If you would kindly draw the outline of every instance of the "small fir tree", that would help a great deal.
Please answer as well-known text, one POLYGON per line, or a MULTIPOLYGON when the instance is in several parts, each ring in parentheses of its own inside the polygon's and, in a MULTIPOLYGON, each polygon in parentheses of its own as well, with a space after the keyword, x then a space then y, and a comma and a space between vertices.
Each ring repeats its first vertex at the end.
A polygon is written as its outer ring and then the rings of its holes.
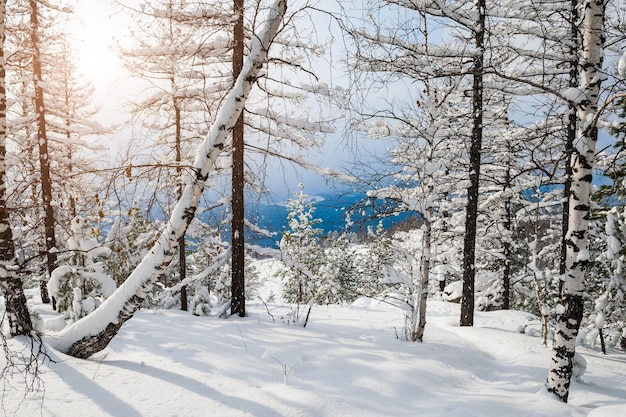
POLYGON ((110 230, 105 240, 106 245, 110 249, 110 253, 104 260, 106 269, 111 274, 118 285, 121 284, 138 264, 155 242, 157 237, 158 225, 151 222, 146 218, 141 208, 134 204, 125 215, 121 214, 116 217, 110 230))
POLYGON ((315 302, 318 304, 340 304, 345 302, 349 303, 355 300, 359 295, 359 277, 355 263, 355 252, 356 248, 349 235, 345 233, 337 233, 329 236, 328 241, 332 243, 324 250, 324 259, 319 268, 319 273, 315 278, 317 290, 315 296, 315 302))
MULTIPOLYGON (((287 219, 288 229, 284 231, 280 244, 281 257, 286 266, 282 273, 285 299, 289 302, 296 303, 298 306, 312 302, 315 298, 317 291, 315 284, 315 278, 319 271, 323 251, 320 247, 319 240, 322 230, 316 227, 322 220, 314 217, 315 207, 309 196, 303 193, 304 186, 300 182, 299 187, 300 191, 294 194, 294 198, 288 200, 287 205, 288 214, 287 219)), ((299 307, 298 307, 295 319, 300 320, 299 307)))
POLYGON ((48 283, 48 290, 50 294, 56 301, 56 305, 58 312, 65 313, 72 323, 91 313, 107 298, 116 290, 116 283, 105 271, 103 259, 110 254, 110 249, 100 244, 95 237, 95 231, 86 220, 77 216, 71 223, 72 235, 68 241, 69 255, 61 258, 61 262, 66 262, 54 270, 48 283))
POLYGON ((368 227, 367 240, 362 251, 358 251, 355 255, 356 269, 356 274, 359 278, 359 291, 362 296, 374 297, 380 295, 382 288, 381 284, 389 274, 395 257, 391 238, 380 221, 375 229, 368 227))

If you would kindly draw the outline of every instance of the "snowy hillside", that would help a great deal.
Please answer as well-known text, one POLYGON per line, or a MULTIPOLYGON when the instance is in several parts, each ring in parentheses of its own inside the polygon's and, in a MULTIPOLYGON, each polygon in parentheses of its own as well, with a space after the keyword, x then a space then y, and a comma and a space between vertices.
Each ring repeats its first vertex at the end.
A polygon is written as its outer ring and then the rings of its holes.
MULTIPOLYGON (((80 360, 52 351, 48 352, 52 361, 41 367, 42 384, 37 392, 24 394, 22 382, 18 376, 4 380, 3 401, 6 416, 122 417, 185 417, 189 416, 260 417, 286 416, 319 417, 443 416, 450 417, 614 417, 626 415, 626 354, 612 350, 606 357, 594 350, 580 349, 589 366, 580 381, 573 381, 569 404, 560 403, 543 389, 551 353, 532 332, 540 323, 527 313, 498 311, 477 313, 475 328, 458 327, 459 305, 434 301, 429 304, 429 315, 424 344, 415 344, 397 340, 395 334, 403 327, 401 311, 370 299, 359 299, 351 306, 314 306, 307 328, 295 327, 282 322, 281 317, 289 313, 291 308, 282 304, 249 303, 247 318, 218 319, 211 317, 197 317, 176 310, 140 311, 125 325, 109 347, 89 360, 80 360)), ((56 314, 37 304, 44 320, 53 322, 56 314)), ((269 282, 261 293, 276 293, 278 287, 269 282)), ((8 342, 13 349, 20 348, 20 338, 8 342)))

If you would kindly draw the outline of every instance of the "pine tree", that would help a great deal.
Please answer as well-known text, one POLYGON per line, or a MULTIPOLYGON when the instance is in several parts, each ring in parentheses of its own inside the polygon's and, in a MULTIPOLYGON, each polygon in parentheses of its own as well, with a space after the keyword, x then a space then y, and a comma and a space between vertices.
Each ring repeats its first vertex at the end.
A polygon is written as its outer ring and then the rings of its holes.
POLYGON ((150 222, 146 217, 142 209, 134 204, 127 213, 121 212, 115 218, 106 236, 104 244, 110 249, 110 253, 104 260, 106 269, 113 277, 118 286, 125 281, 128 276, 150 249, 155 242, 158 236, 156 232, 159 226, 159 222, 150 222))
POLYGON ((362 296, 373 297, 380 295, 382 288, 382 284, 388 275, 394 259, 394 255, 392 239, 384 228, 382 222, 379 222, 375 228, 368 228, 365 244, 360 245, 362 248, 357 247, 357 251, 355 255, 356 273, 359 278, 360 289, 359 292, 362 296))

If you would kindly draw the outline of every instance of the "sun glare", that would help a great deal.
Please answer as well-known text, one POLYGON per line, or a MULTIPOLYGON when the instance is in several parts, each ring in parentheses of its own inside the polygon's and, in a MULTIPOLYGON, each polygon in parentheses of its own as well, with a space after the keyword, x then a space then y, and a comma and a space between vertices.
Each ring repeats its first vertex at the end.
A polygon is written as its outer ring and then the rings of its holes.
POLYGON ((110 13, 107 6, 98 1, 88 0, 82 0, 75 8, 74 34, 77 64, 78 70, 93 83, 94 87, 100 88, 116 79, 121 77, 123 71, 119 60, 113 50, 113 39, 123 27, 110 13))

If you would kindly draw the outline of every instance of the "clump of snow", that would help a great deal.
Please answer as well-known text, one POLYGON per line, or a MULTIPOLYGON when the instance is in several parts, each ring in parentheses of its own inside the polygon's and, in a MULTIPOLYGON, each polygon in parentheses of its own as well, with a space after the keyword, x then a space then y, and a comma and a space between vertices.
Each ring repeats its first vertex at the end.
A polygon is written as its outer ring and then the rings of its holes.
POLYGON ((620 59, 618 63, 618 72, 622 77, 626 78, 626 52, 624 52, 620 59))
POLYGON ((583 90, 574 86, 562 91, 561 93, 564 98, 569 101, 578 104, 584 102, 587 98, 583 90))
POLYGON ((442 296, 443 300, 453 302, 457 302, 461 299, 462 295, 462 291, 463 283, 462 281, 456 281, 449 284, 444 288, 442 296))

